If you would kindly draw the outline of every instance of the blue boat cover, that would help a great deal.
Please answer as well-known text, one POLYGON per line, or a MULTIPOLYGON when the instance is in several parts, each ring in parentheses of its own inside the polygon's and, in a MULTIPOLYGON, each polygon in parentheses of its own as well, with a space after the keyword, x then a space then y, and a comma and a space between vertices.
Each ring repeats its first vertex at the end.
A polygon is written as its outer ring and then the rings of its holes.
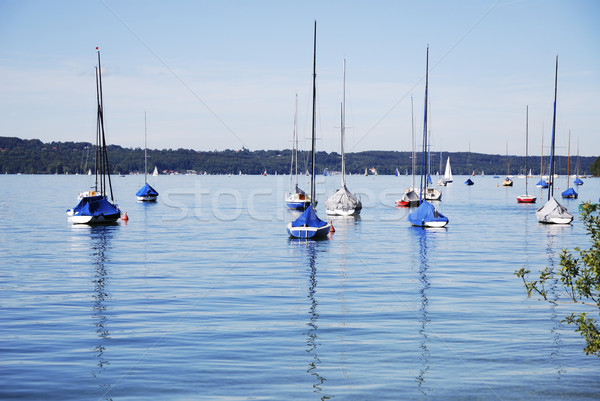
POLYGON ((437 221, 442 222, 449 222, 448 218, 441 214, 427 201, 423 201, 419 207, 414 211, 410 213, 408 217, 408 221, 412 224, 418 226, 422 226, 426 224, 424 223, 437 221))
POLYGON ((548 187, 548 183, 544 180, 542 179, 535 185, 542 187, 542 188, 546 188, 548 187))
POLYGON ((583 181, 579 178, 577 178, 574 180, 574 184, 577 185, 583 185, 583 181))
POLYGON ((299 227, 303 226, 314 227, 319 228, 325 226, 327 222, 320 220, 313 209, 312 205, 310 205, 296 220, 292 222, 292 227, 299 227))
POLYGON ((473 185, 474 183, 469 177, 465 182, 466 185, 473 185))
POLYGON ((562 192, 562 197, 565 198, 577 198, 578 196, 577 192, 572 188, 568 188, 568 189, 562 192))
POLYGON ((158 196, 158 192, 151 187, 147 182, 141 189, 136 192, 136 196, 158 196))
POLYGON ((104 195, 97 195, 99 196, 83 197, 75 208, 73 208, 73 214, 81 216, 89 216, 98 217, 102 215, 107 216, 120 215, 120 210, 114 205, 109 202, 104 195))

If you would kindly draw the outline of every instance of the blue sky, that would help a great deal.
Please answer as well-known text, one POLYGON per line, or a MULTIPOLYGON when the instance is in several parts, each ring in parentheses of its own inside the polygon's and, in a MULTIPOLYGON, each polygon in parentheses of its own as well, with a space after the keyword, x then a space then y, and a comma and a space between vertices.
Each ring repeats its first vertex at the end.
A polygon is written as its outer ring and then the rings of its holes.
POLYGON ((301 147, 307 149, 310 132, 313 20, 317 20, 318 149, 338 152, 343 58, 347 60, 346 89, 347 151, 378 150, 411 150, 411 95, 414 103, 415 130, 422 134, 426 46, 430 45, 430 125, 433 150, 506 154, 525 153, 525 108, 529 105, 530 154, 540 154, 543 129, 545 145, 549 144, 552 121, 555 57, 559 56, 557 132, 557 154, 566 154, 568 133, 571 129, 571 153, 575 155, 578 141, 581 155, 598 156, 600 147, 600 0, 356 1, 96 1, 68 1, 0 0, 0 136, 66 141, 93 141, 95 130, 95 47, 101 47, 107 141, 126 147, 143 147, 145 111, 147 115, 149 148, 190 148, 198 150, 249 149, 282 149, 291 147, 296 92, 299 98, 298 115, 301 147))

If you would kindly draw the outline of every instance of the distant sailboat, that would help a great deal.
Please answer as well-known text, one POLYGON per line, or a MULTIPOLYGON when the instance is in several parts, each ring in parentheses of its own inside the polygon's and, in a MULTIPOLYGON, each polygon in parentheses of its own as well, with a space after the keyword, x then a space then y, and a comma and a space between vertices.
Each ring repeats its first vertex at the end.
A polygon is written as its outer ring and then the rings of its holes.
POLYGON ((541 148, 540 165, 540 180, 536 185, 536 187, 543 188, 548 188, 548 183, 545 179, 544 181, 543 172, 543 151, 544 145, 543 147, 544 139, 544 135, 543 124, 542 127, 542 138, 541 142, 542 144, 541 148))
POLYGON ((510 179, 509 170, 508 148, 508 143, 507 141, 506 147, 507 165, 507 175, 505 179, 503 180, 502 185, 503 186, 511 186, 513 185, 513 181, 510 179))
POLYGON ((416 159, 415 141, 414 124, 413 102, 413 98, 411 95, 411 127, 412 157, 411 155, 412 163, 412 186, 406 189, 405 192, 401 198, 395 201, 396 206, 401 207, 408 207, 419 206, 420 202, 420 198, 418 193, 418 189, 415 188, 415 181, 416 159))
POLYGON ((296 93, 295 109, 292 154, 291 160, 290 175, 290 188, 292 184, 293 177, 295 177, 295 185, 285 197, 285 201, 288 208, 296 210, 305 210, 311 203, 310 197, 298 186, 298 141, 297 118, 297 111, 298 97, 296 93))
POLYGON ((579 141, 578 139, 577 153, 576 172, 576 177, 574 181, 574 185, 583 185, 584 183, 579 177, 579 165, 580 167, 579 160, 579 141))
POLYGON ((311 203, 301 215, 295 220, 287 225, 287 232, 292 238, 305 239, 316 239, 322 237, 327 236, 331 228, 331 224, 319 219, 314 209, 316 205, 314 201, 315 189, 315 136, 316 114, 316 19, 314 25, 314 42, 313 65, 312 121, 311 150, 311 203))
POLYGON ((558 55, 556 59, 555 86, 554 108, 553 115, 552 140, 551 147, 549 183, 548 200, 546 204, 536 212, 536 216, 541 223, 556 224, 570 224, 574 217, 568 212, 567 208, 558 203, 553 196, 554 182, 554 160, 555 138, 556 112, 557 86, 558 64, 558 55))
MULTIPOLYGON (((529 175, 525 176, 526 182, 526 191, 525 195, 519 195, 517 198, 517 202, 520 203, 535 203, 536 199, 536 197, 528 194, 528 181, 529 175)), ((526 171, 528 168, 528 107, 527 105, 526 112, 526 160, 525 158, 526 166, 526 171)))
POLYGON ((144 160, 144 167, 145 185, 137 191, 136 195, 138 201, 144 201, 151 202, 156 201, 158 196, 158 192, 148 184, 147 179, 147 141, 146 118, 146 113, 144 113, 145 131, 144 129, 145 137, 144 160))
POLYGON ((574 189, 569 186, 570 162, 570 129, 569 131, 568 152, 567 174, 567 188, 566 190, 562 192, 561 196, 564 198, 576 199, 578 198, 578 194, 574 189))
POLYGON ((428 88, 428 69, 429 47, 427 47, 426 70, 425 97, 424 116, 423 139, 423 147, 421 169, 421 174, 420 185, 421 191, 419 191, 420 203, 416 210, 409 214, 408 220, 413 226, 437 228, 445 227, 448 223, 449 219, 437 211, 433 205, 431 204, 423 197, 427 184, 425 180, 428 173, 426 162, 427 158, 426 154, 428 150, 427 139, 427 110, 428 88))
POLYGON ((157 166, 155 166, 154 170, 152 174, 152 175, 156 177, 157 176, 159 176, 159 172, 158 171, 157 166))
POLYGON ((94 189, 81 194, 79 202, 74 208, 67 211, 67 214, 74 224, 104 224, 116 222, 121 216, 121 211, 114 202, 110 176, 110 172, 104 126, 103 111, 102 80, 101 75, 100 53, 98 50, 98 65, 96 69, 97 115, 96 146, 95 179, 94 189), (110 193, 110 201, 106 198, 109 191, 110 193), (108 186, 106 181, 108 178, 108 186))
POLYGON ((341 128, 340 132, 341 140, 341 169, 341 187, 331 196, 325 201, 326 213, 329 215, 336 215, 347 216, 360 214, 362 208, 362 204, 360 199, 349 191, 346 186, 345 173, 345 154, 344 150, 345 132, 345 81, 346 61, 344 58, 343 67, 343 92, 341 110, 341 128))
POLYGON ((454 182, 453 181, 453 178, 450 163, 450 158, 448 155, 447 160, 444 176, 444 182, 445 184, 454 182))
MULTIPOLYGON (((470 168, 470 144, 469 146, 469 150, 467 160, 467 172, 470 168)), ((464 185, 470 186, 474 185, 474 183, 469 177, 464 183, 466 184, 464 185)), ((475 174, 473 169, 472 176, 476 175, 475 174)))

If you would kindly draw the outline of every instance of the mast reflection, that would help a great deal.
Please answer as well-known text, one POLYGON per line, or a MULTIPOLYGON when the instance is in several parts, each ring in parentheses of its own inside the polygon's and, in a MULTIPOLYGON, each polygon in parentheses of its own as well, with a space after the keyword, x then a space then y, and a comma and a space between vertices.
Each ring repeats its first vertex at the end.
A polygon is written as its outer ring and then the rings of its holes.
POLYGON ((104 394, 103 399, 110 390, 111 385, 101 379, 106 367, 110 364, 105 354, 110 337, 110 332, 108 327, 109 319, 107 315, 107 304, 111 298, 108 286, 110 279, 110 274, 106 267, 107 257, 107 253, 110 248, 109 242, 113 234, 114 226, 110 226, 102 225, 89 227, 90 240, 92 253, 91 253, 94 270, 94 275, 93 280, 94 288, 92 299, 93 322, 98 339, 98 343, 94 348, 94 353, 97 360, 96 366, 91 372, 94 377, 100 381, 99 385, 104 394))
POLYGON ((419 334, 421 335, 421 341, 420 345, 422 366, 416 379, 417 385, 419 390, 423 395, 427 395, 428 389, 425 385, 425 377, 430 369, 430 355, 429 346, 430 340, 427 331, 427 325, 430 321, 428 314, 429 301, 427 295, 430 285, 427 274, 429 269, 428 250, 429 246, 427 237, 435 234, 431 229, 419 228, 410 231, 416 235, 419 246, 418 265, 419 280, 421 285, 419 290, 420 296, 420 306, 418 314, 420 322, 419 334))
POLYGON ((320 374, 321 359, 318 354, 319 341, 318 332, 319 327, 318 323, 319 317, 317 294, 317 285, 318 287, 316 260, 318 250, 328 241, 318 241, 294 240, 290 239, 290 241, 298 245, 298 249, 307 257, 307 266, 309 270, 308 289, 308 293, 307 297, 310 303, 308 314, 307 330, 303 333, 306 337, 307 352, 311 357, 306 372, 314 378, 313 391, 319 396, 321 400, 326 400, 332 398, 332 396, 324 394, 322 386, 327 379, 320 374))

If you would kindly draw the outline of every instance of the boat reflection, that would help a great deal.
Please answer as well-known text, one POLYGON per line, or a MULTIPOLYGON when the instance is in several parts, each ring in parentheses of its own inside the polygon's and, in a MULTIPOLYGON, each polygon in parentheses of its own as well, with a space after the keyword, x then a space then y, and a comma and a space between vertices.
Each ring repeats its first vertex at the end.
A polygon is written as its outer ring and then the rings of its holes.
POLYGON ((111 299, 111 295, 108 287, 110 279, 110 271, 106 268, 107 260, 107 254, 110 249, 110 241, 118 224, 112 225, 78 226, 89 233, 92 262, 94 270, 92 304, 92 315, 93 323, 97 337, 97 344, 93 349, 94 355, 97 360, 96 366, 91 371, 92 376, 98 380, 102 395, 100 399, 110 399, 107 395, 111 388, 110 379, 103 379, 107 366, 111 364, 106 357, 106 353, 111 337, 109 326, 110 321, 107 313, 108 305, 111 299))
POLYGON ((419 252, 417 262, 420 286, 419 290, 420 298, 420 305, 418 313, 420 325, 419 332, 421 339, 420 345, 422 366, 416 379, 418 389, 423 395, 427 395, 429 390, 425 383, 425 378, 430 369, 430 355, 429 346, 430 340, 427 329, 427 326, 430 321, 428 314, 429 301, 427 296, 430 285, 427 274, 429 269, 428 251, 432 244, 431 243, 437 231, 444 231, 444 229, 433 230, 426 228, 416 228, 411 231, 416 238, 419 246, 419 252))
POLYGON ((313 392, 319 396, 322 401, 334 397, 324 393, 323 385, 327 379, 321 375, 321 360, 318 352, 319 344, 319 327, 318 323, 319 317, 317 294, 318 279, 317 278, 317 253, 322 250, 328 241, 316 241, 296 240, 290 239, 290 242, 298 246, 298 250, 307 258, 308 275, 308 295, 309 303, 307 329, 303 334, 306 336, 306 343, 307 347, 306 351, 310 358, 306 372, 314 378, 313 388, 313 392))
MULTIPOLYGON (((552 322, 552 327, 550 331, 552 338, 552 345, 549 357, 559 377, 566 372, 562 362, 561 348, 563 343, 560 331, 563 329, 562 320, 557 311, 557 303, 559 300, 560 291, 558 279, 554 279, 547 287, 547 291, 549 303, 550 318, 552 322)), ((546 252, 548 259, 548 266, 549 270, 553 275, 556 271, 556 262, 557 256, 555 246, 555 240, 557 235, 567 229, 571 229, 572 225, 560 225, 554 224, 547 227, 547 243, 546 252)))

